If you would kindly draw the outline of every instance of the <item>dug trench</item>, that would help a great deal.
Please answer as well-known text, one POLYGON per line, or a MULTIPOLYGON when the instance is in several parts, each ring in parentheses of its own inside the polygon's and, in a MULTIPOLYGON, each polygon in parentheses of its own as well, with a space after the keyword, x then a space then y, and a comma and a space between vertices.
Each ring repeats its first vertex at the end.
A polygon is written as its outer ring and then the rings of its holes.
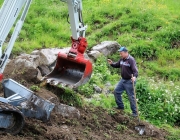
MULTIPOLYGON (((164 129, 159 129, 152 125, 146 122, 142 122, 146 125, 146 133, 143 135, 138 135, 134 128, 138 123, 137 119, 130 118, 128 114, 121 113, 117 110, 114 110, 111 112, 100 107, 96 107, 91 105, 87 105, 82 107, 76 107, 80 113, 80 117, 64 117, 53 110, 51 114, 50 120, 48 122, 44 122, 31 118, 25 118, 25 125, 23 129, 19 134, 14 136, 9 134, 5 133, 0 134, 1 140, 44 140, 102 140, 142 140, 146 139, 159 140, 164 140, 167 134, 164 129)), ((45 99, 47 99, 56 104, 65 103, 62 99, 58 98, 60 94, 65 94, 62 89, 58 88, 51 88, 44 85, 42 87, 42 83, 33 79, 30 80, 30 77, 35 74, 33 70, 23 70, 23 72, 13 71, 13 66, 7 64, 4 74, 4 78, 11 78, 15 80, 21 84, 29 88, 33 85, 41 86, 41 87, 35 94, 45 99)), ((3 96, 3 90, 1 86, 1 96, 3 96)))

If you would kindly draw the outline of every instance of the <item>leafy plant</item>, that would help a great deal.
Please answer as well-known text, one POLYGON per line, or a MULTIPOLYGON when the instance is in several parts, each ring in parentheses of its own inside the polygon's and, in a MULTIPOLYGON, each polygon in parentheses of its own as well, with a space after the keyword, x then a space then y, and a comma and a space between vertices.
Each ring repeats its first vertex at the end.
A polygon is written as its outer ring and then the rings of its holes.
MULTIPOLYGON (((140 105, 140 110, 143 116, 147 119, 154 123, 154 124, 159 125, 163 123, 174 124, 180 119, 178 119, 180 116, 179 117, 180 108, 178 107, 179 105, 179 93, 178 91, 174 89, 174 91, 169 90, 165 84, 164 86, 161 82, 161 85, 152 85, 155 83, 151 83, 151 86, 154 86, 154 88, 151 87, 151 91, 149 86, 150 84, 144 79, 140 79, 139 82, 136 87, 138 101, 139 107, 140 105)), ((177 88, 179 89, 179 85, 177 88)))
POLYGON ((39 91, 40 89, 38 86, 34 85, 33 85, 29 88, 34 91, 39 91))
POLYGON ((82 107, 83 105, 83 101, 82 96, 73 90, 68 88, 69 87, 60 87, 61 92, 55 93, 59 98, 59 100, 63 103, 65 103, 71 106, 77 106, 82 107))
POLYGON ((127 127, 125 125, 119 124, 116 126, 117 131, 123 131, 127 129, 127 127))

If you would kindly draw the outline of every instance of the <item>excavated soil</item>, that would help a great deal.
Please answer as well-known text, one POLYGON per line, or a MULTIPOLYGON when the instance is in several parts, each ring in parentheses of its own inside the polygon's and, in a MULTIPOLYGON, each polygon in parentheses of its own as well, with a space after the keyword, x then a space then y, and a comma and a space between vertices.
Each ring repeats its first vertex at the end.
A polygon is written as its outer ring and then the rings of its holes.
MULTIPOLYGON (((164 140, 167 133, 163 130, 157 128, 146 122, 142 122, 144 123, 147 129, 151 128, 152 132, 147 131, 145 135, 140 136, 134 129, 134 128, 138 123, 137 119, 130 118, 127 114, 125 115, 121 112, 114 110, 114 112, 110 113, 100 107, 86 106, 82 108, 77 108, 80 112, 81 115, 79 119, 75 118, 67 118, 62 116, 58 114, 53 111, 49 121, 45 123, 39 120, 31 118, 25 118, 25 125, 22 131, 18 135, 14 136, 4 133, 0 134, 1 140, 61 140, 150 140, 148 139, 155 140, 164 140)), ((5 78, 11 78, 22 84, 28 88, 33 85, 38 84, 38 85, 41 83, 31 79, 31 75, 35 75, 34 71, 28 70, 29 71, 24 70, 23 73, 19 72, 15 72, 14 67, 8 64, 4 72, 5 78)), ((46 86, 42 86, 36 94, 43 98, 51 100, 53 103, 58 104, 59 102, 58 97, 54 94, 54 90, 48 90, 46 86)), ((56 95, 58 91, 62 95, 63 90, 59 89, 56 89, 56 95)), ((1 89, 1 96, 2 94, 2 87, 1 89)))

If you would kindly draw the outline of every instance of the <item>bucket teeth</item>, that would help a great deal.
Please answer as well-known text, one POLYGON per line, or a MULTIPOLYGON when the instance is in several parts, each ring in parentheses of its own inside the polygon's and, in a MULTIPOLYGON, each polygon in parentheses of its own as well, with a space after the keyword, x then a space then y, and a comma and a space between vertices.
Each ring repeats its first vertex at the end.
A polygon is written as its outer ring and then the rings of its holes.
POLYGON ((46 83, 47 83, 53 86, 57 86, 59 83, 60 82, 52 79, 46 79, 46 83))
POLYGON ((75 88, 75 86, 73 85, 64 83, 56 80, 50 79, 46 79, 46 83, 47 83, 53 86, 57 86, 60 85, 62 87, 67 87, 71 89, 75 88))
POLYGON ((54 86, 56 86, 60 83, 57 81, 56 81, 51 80, 50 84, 54 86))
POLYGON ((51 83, 51 79, 46 79, 46 83, 51 83))
POLYGON ((72 85, 68 85, 68 88, 73 89, 75 87, 72 85))
POLYGON ((62 87, 66 87, 67 85, 64 83, 61 84, 62 87))

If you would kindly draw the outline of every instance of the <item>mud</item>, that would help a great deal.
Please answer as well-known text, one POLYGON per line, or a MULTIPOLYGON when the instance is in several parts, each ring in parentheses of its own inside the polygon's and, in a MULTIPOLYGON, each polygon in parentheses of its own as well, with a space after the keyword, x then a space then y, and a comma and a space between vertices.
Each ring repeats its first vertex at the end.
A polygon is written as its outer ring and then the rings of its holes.
MULTIPOLYGON (((1 140, 12 140, 10 139, 17 140, 150 140, 148 139, 155 140, 164 140, 167 133, 163 130, 157 128, 146 122, 142 122, 146 127, 146 131, 145 135, 141 136, 136 132, 134 128, 138 123, 138 119, 131 118, 129 114, 125 114, 116 110, 112 112, 108 112, 108 111, 99 107, 87 106, 82 107, 84 108, 78 108, 81 115, 79 119, 75 118, 67 118, 55 113, 53 110, 49 121, 45 123, 39 120, 34 119, 30 118, 25 118, 25 125, 22 131, 18 135, 14 136, 4 133, 0 134, 1 140)), ((11 78, 22 84, 28 88, 32 86, 37 84, 41 88, 36 93, 37 95, 43 97, 41 98, 47 99, 56 104, 63 102, 58 100, 57 94, 61 93, 62 95, 63 90, 59 89, 60 90, 54 89, 49 89, 49 87, 44 86, 43 83, 38 83, 35 81, 29 79, 28 76, 31 76, 31 72, 34 74, 34 72, 28 70, 28 74, 22 73, 17 73, 19 74, 13 72, 13 66, 8 65, 5 70, 5 78, 11 78)), ((1 96, 2 94, 2 87, 1 89, 1 96)))

